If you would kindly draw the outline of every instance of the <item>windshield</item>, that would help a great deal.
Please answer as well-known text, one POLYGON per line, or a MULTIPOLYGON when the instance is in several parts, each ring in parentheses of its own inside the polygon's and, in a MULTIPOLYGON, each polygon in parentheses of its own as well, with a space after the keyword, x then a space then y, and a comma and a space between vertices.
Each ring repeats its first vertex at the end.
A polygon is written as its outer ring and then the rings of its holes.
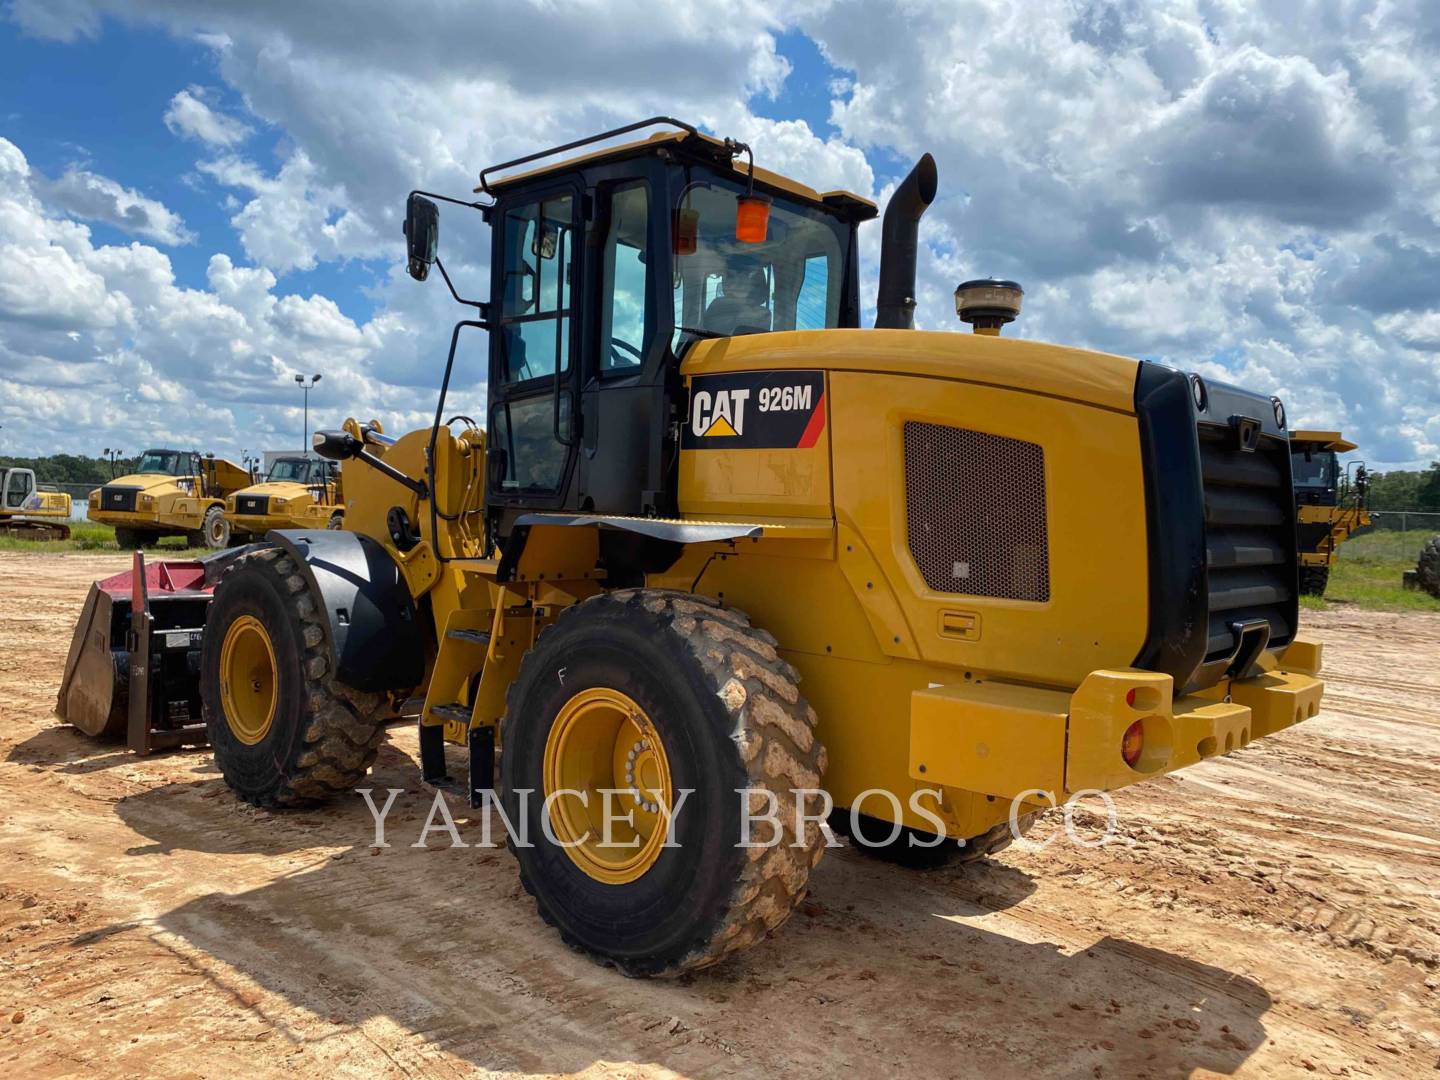
POLYGON ((142 455, 135 469, 135 473, 145 473, 164 474, 174 476, 187 476, 192 474, 190 455, 182 452, 163 450, 147 450, 142 455))
POLYGON ((1337 463, 1335 452, 1315 451, 1307 451, 1295 451, 1292 455, 1292 475, 1294 485, 1298 487, 1309 487, 1326 488, 1335 486, 1337 463))
POLYGON ((272 482, 289 481, 304 483, 310 482, 312 474, 312 462, 299 458, 287 458, 278 460, 273 464, 267 479, 272 482))
POLYGON ((681 194, 675 216, 674 316, 676 327, 675 348, 687 338, 838 327, 850 228, 828 213, 779 196, 771 203, 764 241, 750 243, 736 238, 738 196, 745 194, 745 186, 695 168, 681 194))

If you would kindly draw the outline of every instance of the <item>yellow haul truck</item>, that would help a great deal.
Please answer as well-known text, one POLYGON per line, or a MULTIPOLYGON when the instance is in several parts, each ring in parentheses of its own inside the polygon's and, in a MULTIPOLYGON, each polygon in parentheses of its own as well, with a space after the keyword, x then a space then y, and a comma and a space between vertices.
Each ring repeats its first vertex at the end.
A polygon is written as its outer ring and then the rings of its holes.
POLYGON ((242 489, 226 497, 225 516, 236 538, 260 537, 274 528, 342 528, 344 514, 340 470, 334 463, 301 455, 287 455, 275 459, 263 482, 242 489))
POLYGON ((226 496, 253 483, 250 473, 240 466, 221 458, 192 451, 154 449, 143 452, 133 473, 115 479, 90 493, 87 514, 90 520, 114 526, 119 547, 136 550, 167 536, 185 536, 192 547, 225 548, 230 543, 230 525, 224 515, 226 496))
POLYGON ((1319 596, 1325 592, 1331 567, 1336 559, 1336 549, 1357 530, 1372 524, 1366 504, 1369 485, 1366 465, 1357 462, 1353 480, 1339 464, 1338 454, 1356 450, 1357 444, 1332 431, 1291 431, 1290 436, 1293 481, 1296 505, 1296 529, 1299 559, 1299 584, 1301 593, 1319 596))
POLYGON ((861 849, 902 856, 930 843, 960 859, 998 849, 1024 817, 1084 790, 1113 790, 1244 746, 1317 713, 1321 648, 1297 636, 1296 557, 1289 449, 1278 400, 1145 362, 1039 342, 912 329, 918 220, 936 192, 935 163, 927 154, 894 194, 885 213, 877 329, 860 329, 857 231, 877 208, 849 192, 820 192, 755 166, 746 146, 659 118, 484 170, 474 202, 412 192, 407 208, 409 272, 422 281, 438 266, 438 199, 467 208, 492 228, 491 294, 455 327, 433 426, 392 439, 358 426, 314 435, 318 453, 346 463, 346 531, 275 530, 265 544, 220 555, 196 667, 217 766, 238 797, 265 807, 308 805, 360 787, 399 702, 423 695, 419 731, 422 778, 445 783, 447 742, 465 748, 471 801, 489 801, 499 747, 498 789, 524 886, 567 942, 632 975, 669 975, 705 966, 751 944, 787 920, 824 850, 825 793, 853 817, 861 849), (460 335, 488 332, 488 392, 480 422, 445 410, 460 335), (672 129, 517 174, 515 168, 650 125, 672 129), (1095 514, 1095 477, 1105 478, 1107 512, 1095 514))
POLYGON ((0 536, 33 540, 61 540, 69 538, 71 531, 68 521, 72 511, 72 500, 69 494, 37 485, 33 470, 13 467, 0 467, 0 536))

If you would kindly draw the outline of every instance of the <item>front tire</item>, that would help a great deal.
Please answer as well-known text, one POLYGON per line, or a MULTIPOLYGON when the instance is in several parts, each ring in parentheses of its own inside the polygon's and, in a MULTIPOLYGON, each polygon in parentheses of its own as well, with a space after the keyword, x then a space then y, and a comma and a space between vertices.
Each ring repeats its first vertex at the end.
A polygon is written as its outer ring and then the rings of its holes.
POLYGON ((563 611, 526 657, 509 694, 502 738, 501 783, 506 813, 530 842, 514 845, 524 886, 567 943, 631 976, 671 976, 710 965, 757 941, 784 922, 805 894, 809 873, 823 852, 824 838, 817 820, 797 821, 795 789, 814 789, 805 812, 817 815, 826 754, 814 733, 815 713, 798 693, 798 673, 776 653, 774 638, 706 598, 668 591, 633 589, 594 597, 563 611), (616 832, 608 851, 595 829, 582 831, 580 797, 557 792, 608 788, 621 791, 613 813, 634 817, 633 836, 616 832), (781 843, 766 846, 774 827, 761 823, 750 834, 759 846, 743 848, 742 797, 758 821, 769 806, 777 807, 781 843), (674 814, 674 846, 654 843, 657 827, 664 840, 661 788, 674 814), (543 799, 553 798, 551 837, 542 828, 543 799))
POLYGON ((343 511, 336 511, 330 516, 327 526, 328 530, 342 530, 344 527, 344 515, 343 511))
POLYGON ((145 536, 136 530, 117 526, 115 530, 115 536, 118 547, 122 550, 136 550, 141 548, 145 542, 145 536))
POLYGON ((1300 592, 1304 595, 1322 596, 1328 584, 1329 570, 1329 565, 1307 566, 1300 566, 1299 581, 1300 592))
POLYGON ((198 547, 202 546, 214 550, 222 550, 229 546, 231 535, 231 524, 224 516, 223 508, 219 506, 211 506, 207 510, 202 520, 201 528, 188 534, 188 541, 191 546, 198 547))
POLYGON ((215 760, 228 786, 243 800, 264 808, 312 805, 353 788, 365 776, 384 738, 385 695, 359 693, 333 680, 321 621, 322 615, 297 564, 286 552, 273 548, 243 558, 221 579, 207 617, 201 653, 201 686, 203 711, 215 760))

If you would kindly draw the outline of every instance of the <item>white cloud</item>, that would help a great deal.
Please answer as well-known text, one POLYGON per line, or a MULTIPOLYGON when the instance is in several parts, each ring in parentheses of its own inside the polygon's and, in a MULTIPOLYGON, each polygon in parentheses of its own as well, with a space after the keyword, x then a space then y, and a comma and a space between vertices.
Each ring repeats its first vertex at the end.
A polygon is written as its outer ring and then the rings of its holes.
POLYGON ((180 217, 162 203, 123 186, 114 180, 71 164, 59 178, 50 180, 37 173, 32 175, 32 182, 47 203, 81 219, 104 223, 132 235, 170 246, 191 243, 194 238, 180 217))
POLYGON ((277 296, 275 275, 266 269, 238 266, 224 253, 211 256, 205 290, 180 287, 167 255, 147 244, 96 245, 87 227, 68 220, 45 201, 20 148, 0 137, 0 367, 5 371, 6 393, 0 404, 7 446, 12 452, 48 453, 89 449, 74 443, 76 431, 109 445, 169 442, 223 451, 299 444, 300 404, 289 376, 301 368, 325 373, 322 389, 311 394, 312 417, 329 416, 335 423, 348 411, 376 414, 401 429, 425 421, 433 392, 387 383, 372 367, 376 357, 413 354, 412 333, 392 315, 357 324, 326 296, 277 296))
POLYGON ((206 92, 203 88, 193 85, 175 94, 163 117, 166 126, 176 135, 197 140, 215 147, 228 148, 245 141, 253 130, 243 122, 211 108, 205 101, 206 92))
MULTIPOLYGON (((678 114, 753 143, 759 161, 816 186, 882 190, 924 150, 940 162, 941 197, 923 223, 918 321, 957 329, 949 296, 957 279, 982 274, 1018 277, 1027 288, 1026 314, 1013 332, 1164 360, 1285 394, 1297 421, 1348 427, 1373 461, 1416 462, 1440 454, 1440 356, 1434 324, 1440 285, 1440 25, 1433 2, 1320 0, 1304 5, 1206 0, 1043 0, 1009 7, 982 0, 907 0, 882 7, 868 0, 716 0, 704 8, 612 2, 512 5, 207 5, 157 0, 140 15, 120 0, 21 1, 11 12, 28 32, 64 39, 100 34, 105 17, 149 21, 211 50, 219 77, 245 104, 256 127, 281 133, 275 156, 171 122, 209 148, 204 175, 219 188, 246 257, 265 269, 212 265, 208 297, 240 317, 215 348, 283 357, 315 332, 383 394, 432 385, 453 312, 440 288, 414 288, 398 274, 403 194, 413 187, 463 194, 483 165, 652 113, 678 114), (838 69, 828 78, 836 138, 820 138, 805 124, 757 119, 746 103, 781 90, 790 65, 776 51, 777 33, 799 28, 838 69), (393 270, 372 296, 377 314, 359 324, 322 298, 281 308, 274 278, 348 258, 383 260, 393 270)), ((467 283, 483 283, 488 231, 446 208, 441 250, 467 283)), ((75 289, 100 261, 52 224, 75 289)), ((122 326, 139 279, 85 317, 122 326)), ((863 299, 872 303, 878 227, 862 230, 863 299)), ((62 289, 56 300, 26 298, 27 309, 76 310, 62 289)), ((170 103, 195 100, 214 118, 213 97, 188 87, 170 103)), ((45 349, 70 357, 78 343, 46 341, 45 349)))

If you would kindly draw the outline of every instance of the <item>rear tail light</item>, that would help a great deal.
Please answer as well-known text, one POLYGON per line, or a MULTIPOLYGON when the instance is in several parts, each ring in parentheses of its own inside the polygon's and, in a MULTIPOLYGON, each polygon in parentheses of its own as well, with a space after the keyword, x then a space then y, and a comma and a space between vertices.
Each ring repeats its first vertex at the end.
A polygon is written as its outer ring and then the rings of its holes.
POLYGON ((1144 742, 1142 721, 1137 720, 1127 728, 1122 739, 1122 756, 1127 765, 1133 768, 1140 758, 1143 748, 1144 742))

